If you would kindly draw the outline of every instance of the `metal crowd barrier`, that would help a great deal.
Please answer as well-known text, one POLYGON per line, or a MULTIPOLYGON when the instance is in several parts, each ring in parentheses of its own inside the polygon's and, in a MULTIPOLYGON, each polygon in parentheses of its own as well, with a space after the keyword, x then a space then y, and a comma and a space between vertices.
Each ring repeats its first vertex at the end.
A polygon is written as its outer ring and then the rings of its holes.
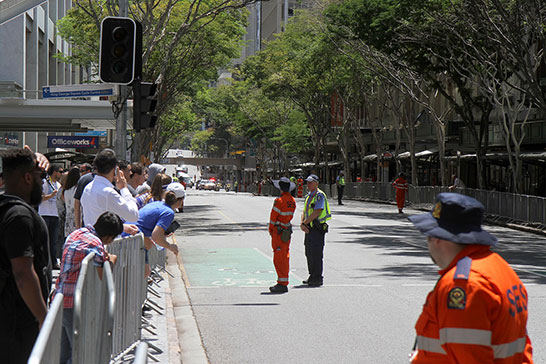
POLYGON ((135 364, 147 364, 148 360, 147 361, 148 355, 148 344, 145 342, 141 342, 136 349, 135 358, 133 362, 135 364))
POLYGON ((146 297, 145 259, 144 246, 144 238, 142 233, 133 236, 124 238, 119 238, 107 246, 108 252, 117 255, 117 261, 113 268, 114 281, 116 293, 116 304, 113 322, 113 346, 112 353, 116 356, 122 353, 136 344, 141 338, 141 322, 142 310, 146 297))
MULTIPOLYGON (((471 196, 484 204, 486 214, 497 217, 530 223, 540 224, 546 226, 546 198, 537 196, 519 195, 504 192, 463 188, 457 188, 454 192, 471 196)), ((350 182, 345 185, 343 197, 349 199, 365 199, 395 202, 395 190, 391 183, 377 182, 350 182)), ((416 205, 432 205, 437 195, 442 192, 449 192, 448 187, 428 186, 410 186, 407 195, 407 201, 416 205)), ((329 198, 337 198, 337 185, 319 184, 319 188, 325 192, 329 198)), ((262 189, 262 195, 275 195, 276 191, 271 192, 270 188, 262 189)), ((304 197, 307 192, 304 185, 304 197)))
POLYGON ((149 264, 152 270, 156 267, 160 267, 159 268, 164 270, 166 266, 166 249, 162 247, 156 246, 158 247, 153 248, 148 251, 149 260, 149 264))
POLYGON ((74 318, 73 323, 74 337, 72 353, 72 363, 76 364, 99 363, 108 363, 111 357, 112 349, 112 337, 114 318, 114 309, 116 305, 116 293, 110 263, 106 262, 103 267, 103 276, 101 280, 93 262, 96 253, 90 253, 83 259, 74 294, 74 318))
POLYGON ((59 363, 60 359, 60 346, 62 330, 63 306, 63 294, 57 294, 50 307, 34 346, 28 361, 28 364, 40 364, 59 363))

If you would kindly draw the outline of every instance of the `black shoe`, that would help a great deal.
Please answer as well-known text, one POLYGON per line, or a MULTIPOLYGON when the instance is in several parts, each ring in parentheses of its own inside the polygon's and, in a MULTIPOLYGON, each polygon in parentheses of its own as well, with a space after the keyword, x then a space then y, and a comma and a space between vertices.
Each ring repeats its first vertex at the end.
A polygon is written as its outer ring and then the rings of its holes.
POLYGON ((323 285, 323 282, 321 281, 308 281, 307 284, 311 287, 318 287, 323 285))
POLYGON ((284 293, 288 292, 288 290, 287 286, 279 284, 276 284, 276 285, 269 288, 270 292, 275 293, 284 293))

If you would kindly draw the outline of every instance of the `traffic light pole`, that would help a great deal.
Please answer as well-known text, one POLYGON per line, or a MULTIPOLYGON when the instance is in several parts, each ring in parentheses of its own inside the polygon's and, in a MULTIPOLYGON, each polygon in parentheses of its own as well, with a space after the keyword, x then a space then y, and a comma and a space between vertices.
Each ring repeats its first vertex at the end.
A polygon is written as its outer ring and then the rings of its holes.
MULTIPOLYGON (((127 104, 128 86, 124 85, 119 85, 120 91, 120 100, 124 102, 121 105, 121 111, 118 116, 116 120, 116 135, 114 148, 117 156, 118 160, 126 160, 127 142, 127 127, 128 113, 127 104)), ((128 0, 119 0, 119 17, 128 17, 128 0)))

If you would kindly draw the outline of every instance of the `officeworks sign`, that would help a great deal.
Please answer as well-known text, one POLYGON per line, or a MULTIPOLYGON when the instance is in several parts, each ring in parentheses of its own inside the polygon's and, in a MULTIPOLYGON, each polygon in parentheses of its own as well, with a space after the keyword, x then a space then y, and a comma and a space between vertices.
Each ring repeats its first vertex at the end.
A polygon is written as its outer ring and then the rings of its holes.
POLYGON ((75 148, 79 149, 82 148, 99 148, 99 136, 48 136, 48 148, 75 148))

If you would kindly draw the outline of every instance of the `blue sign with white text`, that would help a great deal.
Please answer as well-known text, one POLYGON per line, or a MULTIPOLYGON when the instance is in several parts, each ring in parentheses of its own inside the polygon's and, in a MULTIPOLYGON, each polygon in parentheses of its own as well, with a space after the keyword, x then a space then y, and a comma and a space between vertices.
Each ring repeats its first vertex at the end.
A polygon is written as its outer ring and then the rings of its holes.
POLYGON ((84 148, 99 148, 99 137, 95 136, 48 136, 48 148, 75 148, 79 149, 84 148))

